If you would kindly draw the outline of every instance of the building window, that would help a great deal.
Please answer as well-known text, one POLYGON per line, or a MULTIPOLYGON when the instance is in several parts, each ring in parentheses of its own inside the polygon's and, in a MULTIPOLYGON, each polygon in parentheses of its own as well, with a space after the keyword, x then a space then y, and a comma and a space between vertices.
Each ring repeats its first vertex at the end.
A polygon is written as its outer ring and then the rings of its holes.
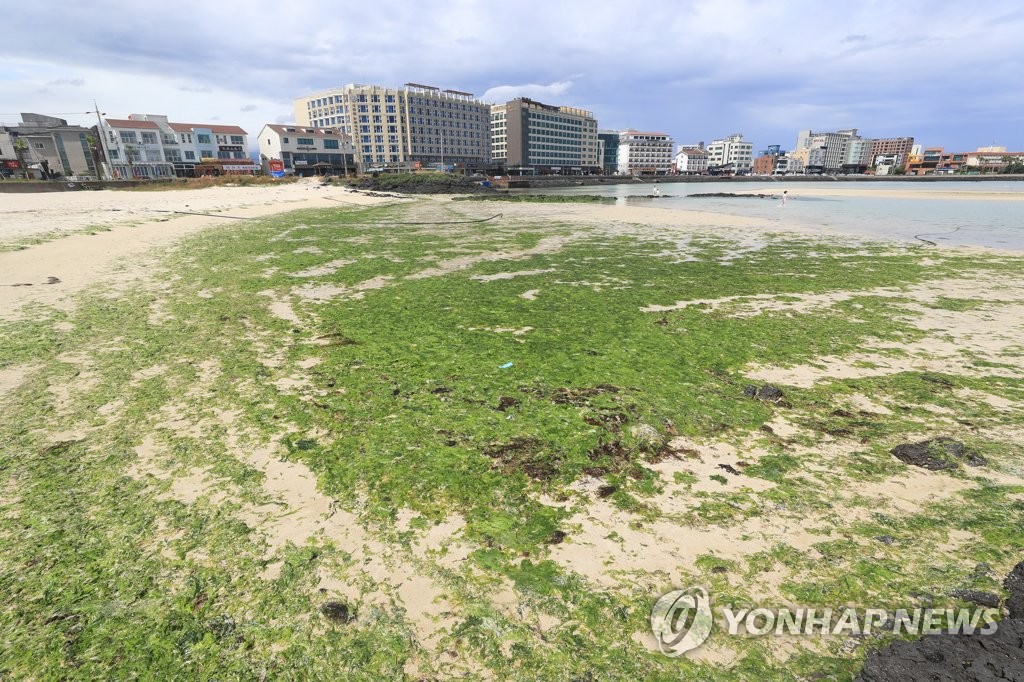
POLYGON ((239 145, 244 144, 243 136, 239 135, 230 135, 231 143, 235 145, 239 145))
POLYGON ((324 148, 327 149, 335 149, 335 150, 339 149, 339 141, 332 139, 326 139, 322 142, 324 142, 324 148))
POLYGON ((297 145, 314 146, 314 138, 297 138, 297 145))
POLYGON ((141 135, 143 145, 144 144, 157 144, 157 138, 156 133, 150 132, 143 132, 141 135))
POLYGON ((200 144, 211 144, 211 136, 208 134, 197 134, 197 142, 200 144))
POLYGON ((195 160, 195 153, 192 151, 187 150, 184 152, 184 156, 186 160, 195 160))
POLYGON ((137 138, 134 131, 120 131, 119 135, 122 142, 129 143, 135 143, 137 138))
POLYGON ((282 139, 283 143, 289 143, 289 138, 285 137, 283 138, 282 139))

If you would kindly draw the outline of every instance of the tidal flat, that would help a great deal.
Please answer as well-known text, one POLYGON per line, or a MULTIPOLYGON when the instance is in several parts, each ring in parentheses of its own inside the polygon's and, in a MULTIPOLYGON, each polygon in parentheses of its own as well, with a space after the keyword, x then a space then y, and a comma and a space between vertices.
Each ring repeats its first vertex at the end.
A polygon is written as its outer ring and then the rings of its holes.
POLYGON ((0 322, 0 678, 380 679, 851 679, 883 637, 731 637, 720 631, 686 658, 660 654, 650 629, 650 607, 663 592, 691 585, 704 585, 716 603, 751 606, 899 608, 965 606, 952 591, 977 590, 1003 596, 1000 580, 1024 555, 1024 268, 1017 252, 943 248, 723 225, 723 216, 587 205, 535 205, 429 198, 293 211, 204 230, 179 239, 131 281, 97 281, 60 306, 36 301, 0 322), (941 468, 918 467, 892 454, 896 447, 937 438, 951 438, 979 459, 945 458, 941 468))

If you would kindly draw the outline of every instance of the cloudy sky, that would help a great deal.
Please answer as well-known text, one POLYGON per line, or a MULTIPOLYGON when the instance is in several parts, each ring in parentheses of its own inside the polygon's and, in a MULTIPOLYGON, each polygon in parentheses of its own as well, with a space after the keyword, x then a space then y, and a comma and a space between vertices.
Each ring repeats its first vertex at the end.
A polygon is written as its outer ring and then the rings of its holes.
POLYGON ((290 3, 260 0, 176 0, 172 3, 53 0, 4 3, 0 45, 0 123, 14 123, 22 111, 54 114, 85 125, 96 120, 84 115, 95 99, 111 118, 133 113, 163 113, 178 121, 238 123, 254 135, 265 122, 290 122, 294 96, 351 82, 399 86, 410 81, 472 92, 492 103, 521 96, 593 110, 602 128, 668 131, 681 144, 742 132, 758 149, 773 143, 791 149, 800 128, 820 130, 855 127, 868 137, 914 136, 921 144, 962 151, 993 143, 1024 151, 1024 3, 1019 0, 849 0, 843 4, 816 0, 692 0, 632 2, 595 0, 520 0, 508 2, 468 0, 290 3))

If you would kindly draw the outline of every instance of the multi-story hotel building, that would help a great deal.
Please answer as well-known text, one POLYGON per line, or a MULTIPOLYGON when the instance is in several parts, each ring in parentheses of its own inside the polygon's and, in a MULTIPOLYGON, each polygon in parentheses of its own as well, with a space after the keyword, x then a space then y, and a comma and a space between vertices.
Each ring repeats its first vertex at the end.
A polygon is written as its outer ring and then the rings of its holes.
POLYGON ((469 93, 406 82, 403 89, 372 85, 352 84, 315 93, 294 100, 294 113, 297 126, 337 130, 353 138, 358 163, 365 169, 423 165, 480 167, 489 164, 491 151, 490 128, 490 106, 469 93))
POLYGON ((869 165, 860 163, 866 160, 870 152, 870 146, 865 152, 863 143, 858 142, 855 146, 853 142, 864 139, 857 134, 857 129, 845 129, 832 132, 814 132, 809 129, 798 131, 797 143, 795 149, 822 149, 824 160, 824 171, 834 173, 842 171, 847 164, 854 162, 851 158, 851 144, 855 147, 857 152, 856 157, 857 165, 869 165))
POLYGON ((751 170, 753 161, 753 144, 744 140, 742 134, 737 133, 722 139, 714 140, 707 147, 709 169, 721 168, 738 172, 747 172, 751 170))
POLYGON ((572 107, 548 105, 526 98, 518 98, 491 107, 492 158, 494 162, 503 164, 510 173, 517 172, 575 174, 600 172, 601 162, 596 120, 590 112, 572 107))
POLYGON ((847 146, 845 158, 841 170, 846 173, 862 173, 873 165, 873 158, 871 152, 873 148, 874 140, 867 138, 856 137, 851 138, 847 146))
POLYGON ((911 153, 914 143, 914 137, 902 137, 898 138, 885 138, 872 140, 870 156, 872 166, 879 165, 879 157, 884 157, 882 165, 900 166, 906 163, 911 153))
POLYGON ((259 146, 261 157, 267 161, 277 160, 282 162, 286 174, 307 175, 339 174, 346 175, 356 172, 354 148, 350 137, 341 133, 336 129, 308 128, 290 125, 266 124, 259 134, 259 146))
POLYGON ((233 125, 178 123, 169 121, 167 115, 133 114, 126 119, 103 119, 105 147, 116 178, 147 178, 180 177, 208 173, 248 173, 260 169, 248 156, 248 135, 244 129, 233 125))
POLYGON ((618 173, 636 175, 667 175, 672 171, 674 142, 668 134, 657 132, 643 132, 629 129, 619 133, 619 143, 617 157, 618 173))

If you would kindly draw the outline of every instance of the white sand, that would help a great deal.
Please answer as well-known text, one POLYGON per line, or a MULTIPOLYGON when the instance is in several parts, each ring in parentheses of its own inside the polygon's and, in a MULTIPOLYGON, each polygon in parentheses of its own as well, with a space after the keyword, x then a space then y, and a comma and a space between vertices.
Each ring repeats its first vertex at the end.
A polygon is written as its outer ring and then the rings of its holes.
POLYGON ((0 195, 4 210, 0 214, 0 244, 59 231, 69 235, 16 251, 0 252, 0 319, 18 319, 25 304, 38 303, 69 309, 71 295, 96 282, 124 283, 138 279, 157 263, 155 249, 169 246, 182 237, 210 228, 231 228, 245 221, 219 217, 165 213, 158 211, 185 211, 253 218, 297 209, 339 207, 349 204, 370 205, 389 201, 336 188, 320 187, 319 182, 303 182, 285 185, 253 187, 226 187, 158 192, 94 191, 0 195), (91 235, 81 230, 100 224, 110 229, 91 235), (50 276, 61 280, 55 284, 45 284, 50 276))

